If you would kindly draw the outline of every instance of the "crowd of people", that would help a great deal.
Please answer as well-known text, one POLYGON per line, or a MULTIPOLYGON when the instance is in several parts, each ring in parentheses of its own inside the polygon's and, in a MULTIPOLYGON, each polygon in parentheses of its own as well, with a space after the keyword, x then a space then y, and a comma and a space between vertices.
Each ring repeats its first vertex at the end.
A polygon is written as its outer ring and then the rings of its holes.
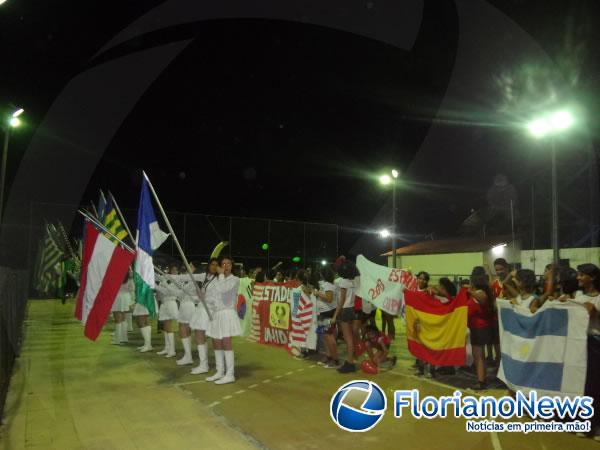
MULTIPOLYGON (((468 297, 468 337, 472 349, 473 365, 457 369, 472 371, 477 376, 476 391, 488 388, 488 366, 499 367, 501 356, 496 300, 501 298, 529 309, 533 315, 547 302, 570 302, 585 308, 589 314, 587 379, 584 393, 600 400, 600 269, 594 264, 582 264, 576 268, 547 266, 541 281, 530 269, 513 269, 504 258, 494 260, 493 272, 482 266, 474 267, 470 277, 455 282, 446 277, 432 285, 430 275, 424 271, 415 274, 418 290, 427 292, 443 303, 453 302, 460 290, 466 290, 468 297)), ((395 366, 397 358, 391 352, 391 345, 396 337, 394 316, 381 314, 381 331, 375 321, 376 306, 359 296, 360 275, 353 261, 340 257, 333 266, 323 266, 319 270, 305 269, 291 271, 254 269, 240 275, 249 277, 255 282, 271 281, 281 283, 294 280, 301 292, 313 302, 317 316, 313 332, 318 336, 316 351, 290 344, 290 352, 297 358, 307 358, 311 353, 319 355, 320 366, 348 374, 357 370, 357 358, 362 354, 367 355, 362 364, 363 370, 384 365, 395 366)), ((216 371, 206 380, 221 384, 235 382, 232 337, 240 335, 240 321, 236 308, 240 279, 232 273, 233 261, 225 256, 219 260, 211 259, 202 273, 194 273, 194 284, 187 273, 181 274, 177 264, 157 273, 155 294, 159 306, 158 313, 159 326, 164 338, 164 348, 157 353, 167 358, 175 358, 174 321, 179 324, 179 336, 183 349, 183 356, 175 361, 178 366, 193 365, 192 340, 196 343, 199 364, 190 370, 196 375, 209 373, 207 340, 212 339, 216 371)), ((113 307, 116 326, 113 341, 116 345, 127 340, 127 314, 133 302, 133 283, 127 276, 113 307)), ((148 309, 136 303, 133 311, 144 339, 140 352, 152 351, 148 309)), ((417 359, 414 365, 418 375, 430 377, 458 370, 453 367, 434 367, 417 359)), ((595 428, 600 425, 600 416, 592 421, 595 428)), ((193 273, 197 269, 191 264, 193 273)))

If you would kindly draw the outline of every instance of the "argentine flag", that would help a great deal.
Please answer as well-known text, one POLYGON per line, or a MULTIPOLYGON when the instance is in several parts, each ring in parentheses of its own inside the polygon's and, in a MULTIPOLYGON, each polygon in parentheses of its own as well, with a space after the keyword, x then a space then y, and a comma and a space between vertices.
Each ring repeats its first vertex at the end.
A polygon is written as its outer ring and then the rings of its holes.
POLYGON ((134 278, 136 289, 136 302, 146 307, 149 312, 151 317, 154 317, 156 312, 153 290, 155 286, 154 268, 152 256, 154 251, 167 239, 168 235, 159 228, 154 211, 152 206, 150 194, 146 178, 144 176, 142 183, 138 213, 136 240, 137 248, 137 253, 135 265, 134 278))
POLYGON ((497 299, 500 333, 501 361, 498 377, 512 390, 519 390, 526 394, 533 390, 542 395, 569 397, 583 394, 585 385, 587 362, 587 332, 589 316, 585 308, 578 305, 555 302, 547 302, 535 313, 531 313, 527 307, 513 305, 507 300, 497 299))

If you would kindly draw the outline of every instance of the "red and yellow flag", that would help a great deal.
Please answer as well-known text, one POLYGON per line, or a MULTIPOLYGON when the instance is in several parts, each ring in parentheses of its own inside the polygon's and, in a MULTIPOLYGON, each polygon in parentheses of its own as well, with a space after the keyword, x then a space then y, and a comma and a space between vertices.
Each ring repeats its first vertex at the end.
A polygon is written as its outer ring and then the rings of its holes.
POLYGON ((462 289, 454 299, 444 304, 439 299, 424 292, 405 291, 405 309, 407 328, 408 350, 417 358, 437 366, 462 366, 466 363, 467 308, 468 294, 466 289, 462 289))

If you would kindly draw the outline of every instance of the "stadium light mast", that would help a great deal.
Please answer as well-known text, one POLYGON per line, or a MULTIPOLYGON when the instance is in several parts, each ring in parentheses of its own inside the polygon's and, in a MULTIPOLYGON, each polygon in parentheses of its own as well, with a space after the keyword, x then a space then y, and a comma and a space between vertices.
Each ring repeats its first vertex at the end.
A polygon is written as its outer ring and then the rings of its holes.
POLYGON ((532 136, 537 139, 549 138, 551 150, 551 170, 552 196, 551 200, 552 204, 552 238, 553 262, 557 266, 559 262, 558 216, 558 203, 557 170, 555 136, 571 128, 575 122, 575 118, 571 112, 565 109, 562 109, 543 115, 532 120, 527 125, 527 129, 532 136))
POLYGON ((10 129, 20 126, 21 122, 19 118, 23 113, 25 109, 19 108, 7 117, 3 122, 2 127, 4 131, 4 141, 2 157, 2 162, 0 172, 0 225, 2 221, 4 205, 4 193, 6 181, 6 171, 8 151, 10 136, 10 129))
POLYGON ((397 180, 399 176, 399 172, 395 169, 393 169, 390 174, 382 174, 379 178, 380 183, 385 186, 392 184, 392 229, 391 233, 387 230, 382 230, 379 235, 383 238, 387 237, 391 234, 392 240, 392 263, 394 268, 396 268, 396 262, 397 258, 396 251, 396 240, 397 236, 396 221, 397 210, 396 212, 396 190, 397 180))

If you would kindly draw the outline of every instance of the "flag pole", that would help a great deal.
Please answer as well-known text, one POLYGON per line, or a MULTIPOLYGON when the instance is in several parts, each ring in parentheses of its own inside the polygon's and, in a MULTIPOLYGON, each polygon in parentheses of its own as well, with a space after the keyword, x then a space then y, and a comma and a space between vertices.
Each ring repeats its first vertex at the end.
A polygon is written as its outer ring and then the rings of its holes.
POLYGON ((188 261, 173 229, 154 188, 145 171, 141 171, 158 206, 162 216, 167 226, 180 255, 184 263, 187 272, 196 290, 197 295, 204 307, 210 320, 212 320, 212 316, 202 295, 199 287, 194 278, 188 261))
POLYGON ((121 221, 125 228, 131 241, 132 241, 133 245, 137 247, 137 243, 135 241, 133 237, 133 235, 125 219, 115 198, 111 192, 112 191, 108 191, 108 194, 113 203, 114 206, 121 220, 121 221))
POLYGON ((108 234, 124 247, 132 253, 136 253, 134 249, 133 249, 122 241, 103 225, 99 221, 94 218, 88 213, 80 209, 79 208, 78 212, 93 223, 99 228, 103 231, 108 234))
POLYGON ((159 268, 155 266, 154 265, 154 270, 160 275, 164 276, 172 282, 173 282, 175 286, 179 288, 182 292, 187 293, 183 287, 183 286, 179 284, 180 283, 169 274, 163 271, 159 268))
POLYGON ((99 216, 98 217, 98 212, 94 204, 92 203, 94 202, 90 202, 92 210, 94 216, 98 218, 99 216))

